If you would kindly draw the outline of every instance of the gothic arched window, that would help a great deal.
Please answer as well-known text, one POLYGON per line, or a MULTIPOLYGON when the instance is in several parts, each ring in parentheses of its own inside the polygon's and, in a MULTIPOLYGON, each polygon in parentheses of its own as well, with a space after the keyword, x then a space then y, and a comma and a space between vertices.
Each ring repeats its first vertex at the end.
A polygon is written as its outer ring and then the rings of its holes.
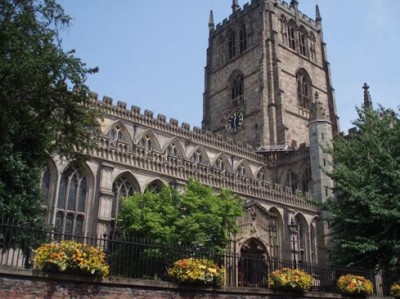
POLYGON ((286 18, 283 16, 281 16, 281 37, 283 44, 287 45, 288 43, 288 24, 286 18))
POLYGON ((292 21, 291 20, 288 24, 288 39, 289 47, 294 50, 296 49, 296 37, 295 39, 296 31, 296 26, 294 22, 292 21))
POLYGON ((146 187, 146 191, 148 191, 154 193, 160 193, 165 185, 164 184, 161 180, 157 179, 153 181, 146 187))
POLYGON ((308 42, 307 44, 308 35, 306 30, 302 27, 299 31, 299 48, 300 54, 304 56, 308 56, 307 46, 308 42))
POLYGON ((243 53, 247 48, 247 37, 246 26, 244 23, 240 28, 239 34, 240 48, 240 53, 243 53))
POLYGON ((311 104, 311 93, 312 95, 311 88, 311 82, 310 78, 306 72, 302 70, 297 73, 296 77, 297 83, 297 90, 298 102, 299 106, 300 106, 306 109, 310 110, 311 104))
POLYGON ((315 46, 316 42, 315 36, 311 31, 309 41, 310 41, 309 46, 310 57, 314 62, 316 59, 316 50, 315 46))
POLYGON ((120 176, 119 178, 114 181, 112 189, 113 193, 112 215, 112 218, 116 219, 119 211, 121 207, 122 199, 132 195, 134 192, 133 186, 131 182, 125 177, 124 176, 120 176))
POLYGON ((237 105, 243 104, 244 100, 244 81, 243 74, 240 73, 235 76, 232 83, 231 92, 231 99, 234 107, 239 106, 237 105))
POLYGON ((230 32, 228 38, 228 47, 229 59, 231 59, 235 57, 236 55, 236 36, 235 32, 230 32))
POLYGON ((286 181, 286 187, 290 188, 291 189, 293 193, 297 190, 298 186, 297 187, 298 181, 298 177, 296 173, 294 171, 290 170, 288 172, 287 170, 286 181))
POLYGON ((82 236, 84 232, 84 226, 86 202, 87 190, 87 183, 86 176, 77 168, 72 165, 62 174, 60 181, 56 211, 56 231, 68 235, 82 236))

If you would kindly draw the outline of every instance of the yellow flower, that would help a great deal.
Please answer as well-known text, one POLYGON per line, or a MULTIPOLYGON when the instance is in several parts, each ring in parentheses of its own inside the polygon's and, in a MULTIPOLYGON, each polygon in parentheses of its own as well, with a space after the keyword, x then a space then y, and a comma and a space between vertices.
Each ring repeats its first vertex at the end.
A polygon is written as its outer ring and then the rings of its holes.
POLYGON ((104 277, 109 274, 109 268, 105 261, 105 254, 101 249, 72 241, 61 241, 52 243, 44 244, 35 250, 34 261, 35 265, 42 268, 47 265, 56 265, 60 271, 64 271, 67 269, 80 269, 87 273, 104 277))

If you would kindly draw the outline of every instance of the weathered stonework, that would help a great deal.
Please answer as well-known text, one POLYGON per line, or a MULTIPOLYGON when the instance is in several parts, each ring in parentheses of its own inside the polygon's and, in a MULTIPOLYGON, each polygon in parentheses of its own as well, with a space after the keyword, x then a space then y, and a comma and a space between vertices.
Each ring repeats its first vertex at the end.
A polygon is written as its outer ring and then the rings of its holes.
MULTIPOLYGON (((320 20, 314 21, 303 15, 297 8, 276 0, 254 0, 242 8, 237 7, 230 17, 215 27, 210 17, 210 35, 205 80, 203 128, 193 127, 173 119, 167 120, 164 115, 154 116, 152 111, 141 112, 137 105, 128 109, 126 103, 120 101, 113 105, 113 99, 105 96, 102 101, 93 93, 93 101, 104 113, 97 149, 89 153, 90 158, 84 170, 75 170, 72 163, 55 158, 49 164, 49 169, 44 173, 42 185, 47 195, 43 203, 49 207, 48 223, 55 224, 60 232, 88 235, 107 235, 114 227, 122 197, 133 192, 143 192, 147 189, 157 190, 163 185, 170 184, 179 188, 192 178, 215 188, 229 188, 245 200, 245 215, 238 220, 240 232, 231 239, 236 244, 238 252, 245 252, 258 244, 265 255, 280 258, 290 258, 294 252, 298 260, 314 263, 325 261, 319 248, 325 246, 324 229, 320 224, 320 211, 306 199, 313 197, 323 201, 333 184, 321 171, 321 163, 330 159, 319 147, 322 139, 329 140, 337 129, 334 100, 325 53, 320 20), (301 54, 299 47, 291 49, 281 28, 283 18, 315 36, 314 49, 307 43, 307 53, 301 54), (234 109, 242 111, 244 116, 243 124, 234 135, 226 132, 226 117, 234 109), (298 73, 307 74, 305 94, 309 103, 299 104, 298 73), (314 93, 318 91, 318 101, 326 113, 323 119, 313 117, 311 111, 314 93), (237 53, 229 58, 228 35, 235 32, 239 35, 236 41, 237 53), (292 219, 299 224, 300 230, 293 244, 288 228, 292 219), (242 83, 233 93, 231 84, 242 83)), ((298 30, 294 38, 299 43, 298 30)))

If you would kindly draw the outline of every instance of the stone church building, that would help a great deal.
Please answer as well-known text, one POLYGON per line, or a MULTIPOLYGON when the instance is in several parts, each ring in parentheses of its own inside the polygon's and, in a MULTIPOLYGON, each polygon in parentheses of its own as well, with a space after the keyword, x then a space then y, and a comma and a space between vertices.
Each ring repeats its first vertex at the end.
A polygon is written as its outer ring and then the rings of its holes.
POLYGON ((79 235, 107 234, 114 228, 122 198, 135 192, 156 191, 166 184, 182 187, 191 177, 215 189, 228 188, 244 199, 245 214, 237 220, 241 231, 232 238, 232 244, 240 253, 257 252, 268 256, 316 264, 325 262, 326 228, 321 220, 324 216, 308 199, 312 198, 323 201, 331 195, 332 183, 321 169, 330 167, 330 156, 321 150, 321 146, 329 142, 338 129, 338 120, 322 29, 321 16, 317 5, 314 20, 301 13, 296 0, 287 3, 280 0, 253 0, 241 7, 233 0, 231 15, 220 24, 214 24, 212 11, 209 20, 209 42, 206 58, 202 129, 177 121, 134 106, 128 109, 125 102, 114 103, 108 96, 100 100, 93 94, 93 100, 104 112, 98 149, 90 153, 90 159, 83 170, 74 167, 74 163, 54 158, 43 174, 42 187, 44 194, 43 203, 49 210, 47 221, 60 232, 79 235))

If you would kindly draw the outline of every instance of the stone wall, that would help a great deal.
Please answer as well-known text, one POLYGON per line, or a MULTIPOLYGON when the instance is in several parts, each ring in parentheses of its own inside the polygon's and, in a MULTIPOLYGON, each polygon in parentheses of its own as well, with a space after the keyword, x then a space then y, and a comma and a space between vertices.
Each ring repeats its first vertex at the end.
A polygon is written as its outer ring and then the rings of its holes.
MULTIPOLYGON (((192 288, 182 288, 173 283, 159 281, 126 279, 106 279, 102 281, 95 281, 90 278, 81 277, 63 274, 46 274, 40 271, 34 270, 23 270, 0 267, 0 298, 9 299, 26 299, 75 298, 87 298, 128 299, 126 298, 151 299, 195 299, 199 298, 206 299, 279 299, 300 298, 297 296, 292 297, 285 294, 275 294, 266 289, 246 288, 228 288, 214 289, 192 288)), ((310 292, 302 298, 341 298, 341 296, 333 294, 315 293, 310 292)))

